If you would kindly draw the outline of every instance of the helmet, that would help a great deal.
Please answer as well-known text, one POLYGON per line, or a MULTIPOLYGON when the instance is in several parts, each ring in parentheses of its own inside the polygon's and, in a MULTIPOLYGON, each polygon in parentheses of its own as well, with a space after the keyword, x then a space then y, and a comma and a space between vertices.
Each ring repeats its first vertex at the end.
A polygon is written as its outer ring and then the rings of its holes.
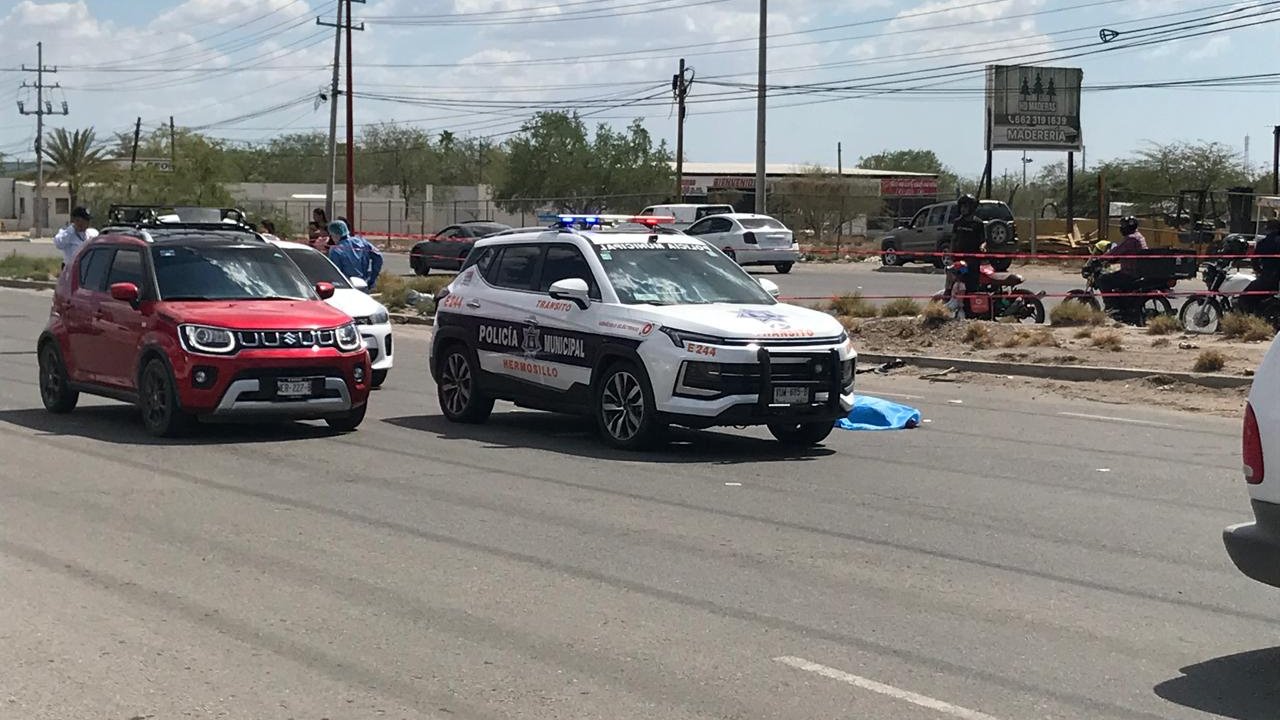
POLYGON ((1127 236, 1132 234, 1138 230, 1139 222, 1137 218, 1133 216, 1124 216, 1119 223, 1119 229, 1122 235, 1127 236))
POLYGON ((971 194, 966 194, 957 199, 957 205, 963 214, 966 208, 973 210, 977 208, 978 204, 978 200, 971 194))
POLYGON ((83 206, 77 206, 71 211, 70 216, 73 219, 81 219, 87 221, 91 221, 93 218, 89 210, 83 206))

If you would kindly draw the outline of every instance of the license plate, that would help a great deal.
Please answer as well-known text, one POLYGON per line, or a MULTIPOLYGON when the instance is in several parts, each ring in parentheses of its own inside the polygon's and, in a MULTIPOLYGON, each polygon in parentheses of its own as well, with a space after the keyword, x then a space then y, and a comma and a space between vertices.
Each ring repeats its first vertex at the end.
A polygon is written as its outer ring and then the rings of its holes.
POLYGON ((287 379, 283 378, 277 380, 277 395, 284 397, 303 397, 312 395, 313 382, 308 379, 287 379))
POLYGON ((805 404, 809 403, 809 389, 804 387, 775 387, 773 392, 774 396, 774 404, 786 404, 790 405, 799 404, 805 404))

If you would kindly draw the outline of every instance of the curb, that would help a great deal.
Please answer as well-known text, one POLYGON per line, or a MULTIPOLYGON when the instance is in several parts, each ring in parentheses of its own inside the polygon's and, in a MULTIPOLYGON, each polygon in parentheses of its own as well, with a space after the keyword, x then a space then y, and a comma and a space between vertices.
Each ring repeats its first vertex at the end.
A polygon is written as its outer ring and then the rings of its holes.
POLYGON ((401 313, 389 313, 390 318, 393 323, 413 325, 417 325, 434 326, 434 318, 401 313))
POLYGON ((943 270, 930 266, 911 267, 903 266, 883 266, 883 265, 873 270, 872 272, 892 274, 927 274, 931 275, 942 274, 943 270))
POLYGON ((0 287, 41 290, 51 290, 56 288, 56 281, 49 281, 33 280, 14 278, 0 278, 0 287))
POLYGON ((859 352, 858 357, 859 363, 881 364, 898 359, 920 368, 939 369, 953 368, 958 371, 988 374, 1032 377, 1077 382, 1135 380, 1156 376, 1169 378, 1173 381, 1220 389, 1247 387, 1253 383, 1253 377, 1163 371, 1147 369, 1088 366, 1047 365, 938 357, 899 355, 885 355, 859 352))

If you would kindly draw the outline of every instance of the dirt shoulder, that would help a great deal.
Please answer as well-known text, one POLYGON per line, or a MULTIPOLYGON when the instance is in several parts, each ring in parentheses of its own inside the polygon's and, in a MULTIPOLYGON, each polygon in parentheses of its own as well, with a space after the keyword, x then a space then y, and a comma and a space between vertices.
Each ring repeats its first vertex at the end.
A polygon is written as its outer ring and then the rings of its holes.
POLYGON ((896 370, 940 382, 977 384, 1007 391, 1045 393, 1072 399, 1087 393, 1091 399, 1120 404, 1144 404, 1233 416, 1238 414, 1249 389, 1210 389, 1160 376, 1161 372, 1202 372, 1206 368, 1197 366, 1207 354, 1218 354, 1223 366, 1212 372, 1248 377, 1259 364, 1271 343, 1231 341, 1215 336, 1181 334, 1149 335, 1145 329, 1114 325, 1081 328, 1014 325, 977 321, 951 321, 931 330, 918 318, 888 318, 849 322, 859 351, 888 355, 913 355, 1051 365, 1079 365, 1153 370, 1152 377, 1139 380, 1085 383, 973 373, 949 373, 939 376, 937 370, 896 370))

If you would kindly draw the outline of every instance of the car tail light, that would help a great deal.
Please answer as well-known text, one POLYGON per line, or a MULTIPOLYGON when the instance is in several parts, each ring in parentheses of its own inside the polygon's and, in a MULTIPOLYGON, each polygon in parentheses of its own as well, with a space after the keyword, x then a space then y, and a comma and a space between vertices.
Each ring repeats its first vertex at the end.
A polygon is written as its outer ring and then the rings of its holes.
POLYGON ((1242 436, 1243 471, 1247 482, 1254 485, 1263 483, 1264 478, 1264 463, 1263 452, 1258 424, 1251 404, 1246 404, 1242 436))
POLYGON ((745 243, 754 245, 758 243, 755 233, 751 231, 744 232, 743 238, 745 243))

